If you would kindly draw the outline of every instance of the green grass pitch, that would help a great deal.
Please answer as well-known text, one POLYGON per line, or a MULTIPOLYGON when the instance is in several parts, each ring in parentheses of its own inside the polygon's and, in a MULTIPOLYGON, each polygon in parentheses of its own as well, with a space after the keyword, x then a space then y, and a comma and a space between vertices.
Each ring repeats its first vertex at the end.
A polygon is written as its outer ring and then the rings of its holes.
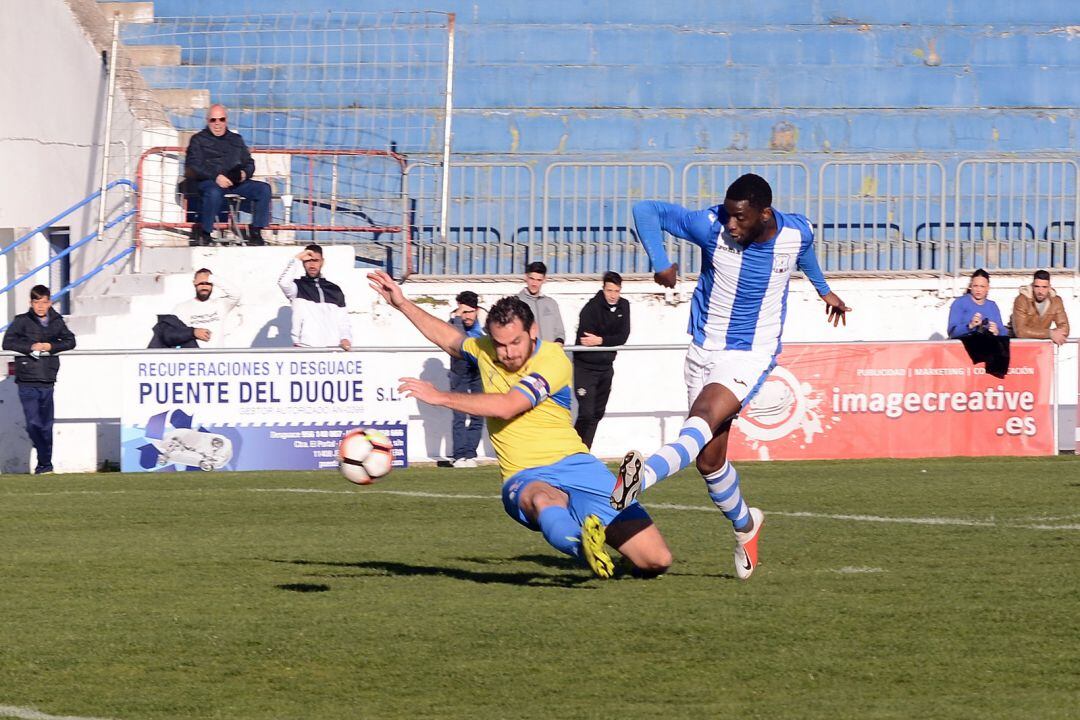
POLYGON ((1080 459, 1062 457, 740 464, 744 494, 767 513, 759 570, 748 583, 733 579, 731 526, 710 505, 698 477, 686 472, 643 496, 677 558, 669 575, 656 580, 597 580, 504 516, 496 471, 419 468, 397 471, 376 486, 355 489, 334 472, 3 477, 0 491, 0 717, 61 716, 138 720, 188 718, 874 718, 1077 718, 1080 706, 1080 459))

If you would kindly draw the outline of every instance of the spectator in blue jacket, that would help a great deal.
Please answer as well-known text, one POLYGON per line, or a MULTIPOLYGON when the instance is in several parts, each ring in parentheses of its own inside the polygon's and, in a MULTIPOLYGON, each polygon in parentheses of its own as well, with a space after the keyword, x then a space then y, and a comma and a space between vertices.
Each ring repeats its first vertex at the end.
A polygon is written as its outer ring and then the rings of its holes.
POLYGON ((1005 336, 1009 333, 1002 320, 999 308, 994 301, 988 299, 989 285, 989 275, 984 269, 978 269, 972 275, 967 292, 955 300, 950 309, 948 325, 948 337, 959 338, 976 333, 984 332, 992 335, 1005 336))
POLYGON ((75 336, 67 327, 61 315, 52 308, 51 293, 47 286, 37 285, 30 290, 30 310, 15 317, 3 336, 2 349, 19 353, 15 358, 15 374, 20 402, 23 408, 27 433, 37 453, 35 475, 53 472, 52 462, 54 410, 53 395, 60 363, 57 353, 73 349, 76 345, 75 336))
POLYGON ((972 275, 967 292, 955 300, 950 309, 948 325, 948 334, 950 338, 960 339, 973 363, 985 363, 986 373, 1002 379, 1007 374, 1010 361, 1008 329, 1003 323, 999 309, 995 302, 988 299, 989 285, 989 275, 984 269, 978 269, 972 275))
POLYGON ((207 127, 193 136, 189 142, 185 163, 185 175, 197 184, 200 199, 199 222, 193 228, 191 245, 200 246, 209 245, 214 223, 224 206, 226 192, 243 196, 250 205, 253 218, 249 229, 248 245, 265 245, 261 232, 270 222, 271 188, 267 183, 251 179, 255 168, 254 161, 241 135, 228 129, 228 111, 223 105, 215 104, 210 107, 207 117, 207 127))

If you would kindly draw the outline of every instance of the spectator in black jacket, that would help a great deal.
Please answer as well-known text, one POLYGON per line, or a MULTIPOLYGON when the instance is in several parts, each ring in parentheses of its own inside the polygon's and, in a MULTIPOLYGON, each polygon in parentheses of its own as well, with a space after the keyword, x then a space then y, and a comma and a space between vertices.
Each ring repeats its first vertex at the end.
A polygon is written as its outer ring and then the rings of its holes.
POLYGON ((199 330, 203 331, 205 337, 210 338, 205 329, 198 329, 188 326, 174 314, 163 314, 157 316, 157 321, 152 330, 152 338, 147 347, 151 349, 166 348, 198 348, 199 330))
POLYGON ((4 335, 2 346, 4 350, 20 353, 14 359, 16 382, 26 422, 26 429, 37 455, 35 475, 53 472, 52 460, 54 411, 53 394, 60 363, 57 353, 73 349, 76 345, 76 338, 67 327, 61 315, 53 309, 50 290, 41 284, 30 290, 30 310, 15 317, 4 335))
POLYGON ((243 196, 250 204, 253 218, 250 226, 248 245, 265 245, 261 232, 270 222, 271 188, 267 183, 251 179, 255 168, 253 159, 241 135, 229 130, 227 125, 228 113, 224 106, 215 103, 208 111, 206 127, 190 139, 186 155, 185 176, 196 182, 200 198, 199 222, 193 228, 191 245, 209 245, 214 223, 224 205, 226 192, 243 196))
MULTIPOLYGON (((621 297, 622 278, 618 273, 610 271, 604 274, 602 290, 586 303, 580 312, 576 344, 588 347, 625 345, 630 333, 630 308, 627 300, 621 297)), ((573 357, 574 385, 579 407, 575 428, 585 445, 591 448, 597 427, 605 412, 610 393, 613 376, 613 365, 617 352, 576 352, 573 357)))

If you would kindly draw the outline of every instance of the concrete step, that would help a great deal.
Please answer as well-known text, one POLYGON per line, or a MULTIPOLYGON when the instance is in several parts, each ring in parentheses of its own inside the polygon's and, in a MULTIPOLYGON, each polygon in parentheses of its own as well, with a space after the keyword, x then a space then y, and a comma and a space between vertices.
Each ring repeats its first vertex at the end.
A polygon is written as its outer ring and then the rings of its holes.
POLYGON ((126 314, 139 299, 135 297, 126 295, 80 295, 76 304, 76 309, 81 313, 90 314, 99 316, 126 314))
POLYGON ((126 45, 124 49, 126 54, 133 61, 136 66, 142 67, 179 65, 181 61, 181 47, 177 45, 126 45))
MULTIPOLYGON (((211 103, 210 91, 206 89, 177 89, 156 88, 151 91, 156 101, 170 111, 187 111, 189 115, 191 111, 202 111, 208 109, 211 103)), ((146 68, 144 72, 151 70, 155 68, 146 68)))
MULTIPOLYGON (((457 14, 459 25, 491 23, 642 24, 757 26, 766 24, 915 25, 1074 25, 1077 21, 1075 4, 1071 2, 1010 3, 951 0, 918 0, 894 3, 868 3, 863 0, 831 0, 827 2, 792 2, 788 0, 760 0, 751 4, 717 2, 713 0, 687 0, 677 3, 659 3, 654 0, 623 0, 619 2, 581 2, 577 0, 506 0, 478 4, 475 0, 444 0, 437 4, 438 10, 457 14)), ((432 3, 427 0, 365 0, 361 5, 355 0, 245 0, 237 14, 305 13, 325 15, 329 11, 355 11, 361 6, 365 13, 432 10, 432 3)), ((222 15, 221 0, 155 0, 157 17, 213 17, 222 15)))
POLYGON ((132 23, 145 24, 154 22, 154 2, 99 2, 98 5, 104 15, 110 20, 117 15, 123 23, 132 23))
MULTIPOLYGON (((733 108, 975 108, 1017 107, 1058 109, 1080 107, 1080 66, 953 66, 739 65, 718 68, 714 63, 690 65, 475 65, 456 68, 455 105, 460 108, 481 107, 512 109, 562 107, 591 108, 733 108)), ((205 109, 211 97, 249 97, 266 108, 300 108, 348 107, 358 99, 363 106, 399 102, 389 90, 401 68, 356 66, 342 69, 339 77, 312 77, 307 68, 293 66, 262 74, 238 68, 153 67, 142 70, 149 84, 157 88, 186 86, 192 89, 155 89, 165 107, 177 109, 205 109)), ((428 98, 416 98, 433 110, 442 106, 435 87, 428 98)))
POLYGON ((195 252, 202 248, 178 247, 147 247, 142 250, 141 270, 143 274, 159 274, 192 273, 194 268, 192 257, 195 252))
POLYGON ((82 314, 77 313, 65 316, 65 322, 71 332, 76 336, 78 347, 85 349, 84 338, 91 336, 96 332, 97 326, 97 316, 90 314, 82 314))
POLYGON ((143 273, 134 274, 123 274, 113 276, 105 294, 109 295, 143 297, 163 294, 165 273, 143 273))
MULTIPOLYGON (((463 25, 455 40, 456 68, 495 64, 552 65, 684 65, 708 62, 718 67, 739 66, 818 65, 847 67, 917 65, 1069 66, 1080 62, 1080 45, 1066 28, 961 26, 882 27, 839 25, 714 26, 563 24, 537 25, 533 24, 463 25)), ((236 26, 226 21, 199 25, 199 32, 190 32, 188 20, 125 27, 123 38, 130 48, 146 43, 182 45, 185 64, 203 71, 205 66, 227 66, 246 73, 250 77, 268 76, 296 63, 296 46, 307 46, 304 59, 309 66, 342 64, 368 67, 386 60, 381 50, 394 36, 375 38, 371 29, 336 30, 334 43, 325 47, 310 43, 311 30, 299 27, 283 31, 252 31, 236 36, 236 44, 205 43, 208 33, 235 33, 236 26), (251 62, 257 52, 258 70, 251 62)), ((425 40, 436 46, 445 41, 433 35, 425 40)))

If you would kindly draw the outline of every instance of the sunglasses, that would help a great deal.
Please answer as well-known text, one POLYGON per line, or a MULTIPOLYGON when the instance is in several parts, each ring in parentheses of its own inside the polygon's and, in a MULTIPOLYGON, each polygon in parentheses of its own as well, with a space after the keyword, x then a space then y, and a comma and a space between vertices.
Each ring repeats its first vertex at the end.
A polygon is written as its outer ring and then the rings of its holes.
POLYGON ((210 117, 212 118, 208 118, 208 122, 214 123, 217 122, 226 122, 228 118, 224 117, 220 117, 218 118, 210 117))

